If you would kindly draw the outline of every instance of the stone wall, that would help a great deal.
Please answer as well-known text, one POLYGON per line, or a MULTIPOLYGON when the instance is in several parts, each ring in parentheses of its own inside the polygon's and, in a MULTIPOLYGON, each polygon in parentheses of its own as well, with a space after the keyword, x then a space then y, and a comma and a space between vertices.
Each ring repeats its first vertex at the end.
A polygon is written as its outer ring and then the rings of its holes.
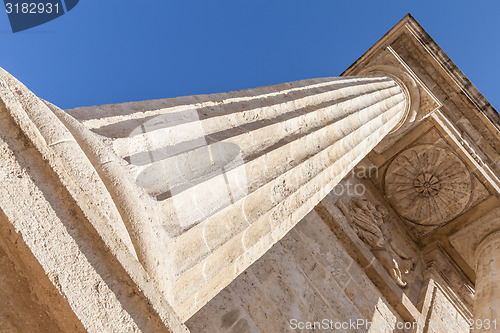
MULTIPOLYGON (((60 332, 64 330, 51 315, 44 303, 58 295, 47 290, 43 296, 45 299, 40 299, 41 294, 37 295, 35 291, 36 286, 30 285, 30 274, 26 270, 22 270, 18 263, 13 262, 6 252, 4 247, 0 245, 0 265, 1 269, 0 280, 0 320, 0 332, 5 333, 40 332, 60 332)), ((75 326, 65 326, 72 329, 75 332, 85 332, 74 320, 75 326)), ((68 318, 69 321, 77 318, 68 318)))
MULTIPOLYGON (((398 286, 389 269, 381 264, 377 250, 370 250, 369 245, 358 236, 353 225, 356 214, 348 204, 360 200, 372 203, 377 210, 383 211, 389 205, 365 179, 359 178, 367 169, 365 160, 330 193, 278 243, 186 322, 191 332, 408 332, 415 333, 468 332, 468 322, 472 317, 472 307, 474 295, 473 285, 447 254, 439 247, 430 248, 422 253, 414 241, 402 233, 402 229, 391 210, 383 218, 382 233, 386 242, 406 253, 412 264, 407 272, 400 264, 402 286, 398 286)), ((401 263, 408 261, 393 257, 401 263)))
MULTIPOLYGON (((316 212, 312 211, 285 237, 196 314, 186 323, 192 332, 292 332, 299 322, 320 322, 325 319, 338 324, 352 320, 364 319, 372 322, 394 324, 402 320, 358 265, 346 252, 332 231, 316 212)), ((347 330, 347 332, 364 332, 369 330, 363 329, 347 330)), ((370 330, 370 332, 387 332, 383 328, 370 330)), ((317 331, 326 330, 322 327, 317 331)))
POLYGON ((468 325, 468 319, 461 313, 457 309, 450 300, 443 289, 439 287, 437 287, 433 296, 432 307, 428 317, 426 333, 454 332, 455 333, 465 333, 469 332, 468 325))

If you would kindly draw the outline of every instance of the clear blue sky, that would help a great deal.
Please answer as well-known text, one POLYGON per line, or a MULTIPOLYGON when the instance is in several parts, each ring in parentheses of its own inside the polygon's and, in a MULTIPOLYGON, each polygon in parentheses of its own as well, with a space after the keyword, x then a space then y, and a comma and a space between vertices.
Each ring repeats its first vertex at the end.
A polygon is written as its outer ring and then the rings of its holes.
POLYGON ((316 77, 337 76, 358 58, 406 14, 411 13, 481 92, 499 111, 500 97, 497 80, 500 76, 500 1, 426 1, 374 1, 302 0, 140 0, 80 0, 79 4, 67 14, 42 26, 15 34, 11 32, 6 12, 0 11, 0 66, 18 78, 39 96, 63 108, 229 91, 316 77))

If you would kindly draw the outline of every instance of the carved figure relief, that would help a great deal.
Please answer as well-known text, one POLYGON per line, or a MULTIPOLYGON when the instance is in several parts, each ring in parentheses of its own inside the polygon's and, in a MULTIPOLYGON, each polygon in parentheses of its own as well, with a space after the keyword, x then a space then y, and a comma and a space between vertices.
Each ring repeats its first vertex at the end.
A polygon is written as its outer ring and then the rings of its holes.
POLYGON ((403 279, 403 275, 409 273, 413 268, 413 261, 400 247, 396 245, 391 236, 383 231, 383 226, 387 221, 389 217, 389 213, 386 208, 379 205, 375 205, 366 199, 353 198, 350 202, 348 209, 340 202, 338 206, 344 215, 348 219, 359 238, 368 246, 374 255, 394 280, 398 286, 404 288, 408 284, 403 279))
POLYGON ((385 189, 389 201, 398 213, 408 221, 419 225, 430 226, 437 226, 447 222, 461 213, 467 205, 471 196, 471 176, 465 164, 453 152, 434 145, 426 144, 409 148, 397 156, 388 167, 385 178, 385 189))

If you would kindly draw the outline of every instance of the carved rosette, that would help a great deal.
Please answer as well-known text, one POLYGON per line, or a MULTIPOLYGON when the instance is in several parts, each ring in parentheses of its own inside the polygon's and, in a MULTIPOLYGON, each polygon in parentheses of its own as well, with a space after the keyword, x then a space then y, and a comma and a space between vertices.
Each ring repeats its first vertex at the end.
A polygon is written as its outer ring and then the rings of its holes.
POLYGON ((398 213, 408 221, 419 225, 430 226, 437 226, 449 221, 461 213, 467 205, 471 196, 471 176, 466 166, 459 157, 449 150, 428 144, 409 148, 397 156, 388 167, 385 178, 385 188, 388 199, 398 213))

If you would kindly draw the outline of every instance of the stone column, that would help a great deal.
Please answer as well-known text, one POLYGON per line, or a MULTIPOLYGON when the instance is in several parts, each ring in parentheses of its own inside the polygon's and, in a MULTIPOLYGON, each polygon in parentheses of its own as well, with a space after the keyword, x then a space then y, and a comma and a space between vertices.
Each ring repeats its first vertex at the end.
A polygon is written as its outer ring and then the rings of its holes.
MULTIPOLYGON (((87 275, 100 279, 96 266, 80 264, 72 258, 88 258, 80 252, 89 250, 101 270, 118 260, 127 273, 104 276, 113 281, 126 281, 143 291, 131 294, 146 295, 148 304, 161 314, 155 325, 164 320, 174 330, 185 330, 180 321, 185 321, 283 237, 335 187, 381 140, 404 120, 410 105, 409 94, 405 87, 388 76, 340 77, 305 80, 243 91, 202 96, 191 96, 154 102, 140 102, 136 110, 131 104, 97 107, 81 112, 64 111, 41 100, 7 73, 0 70, 0 116, 4 115, 2 134, 11 133, 5 149, 23 133, 30 141, 10 154, 5 153, 16 172, 0 172, 5 179, 4 194, 0 196, 0 206, 10 222, 34 241, 28 247, 47 271, 55 272, 54 285, 63 286, 66 298, 77 304, 74 309, 81 321, 91 327, 99 316, 117 317, 99 310, 91 311, 80 304, 81 295, 95 296, 95 304, 103 304, 102 297, 126 294, 118 290, 91 292, 96 284, 87 275), (70 222, 79 227, 87 226, 95 242, 69 250, 70 239, 84 245, 86 237, 67 235, 70 222), (25 170, 45 170, 50 180, 34 174, 41 194, 36 197, 20 182, 31 179, 20 174, 25 170), (180 317, 168 316, 170 308, 156 290, 160 291, 180 317), (99 257, 89 244, 109 249, 99 257), (29 161, 21 153, 33 158, 29 165, 18 169, 15 163, 29 161), (49 226, 56 225, 61 233, 40 231, 49 226), (38 238, 54 245, 45 247, 38 238), (75 276, 64 277, 69 269, 75 276), (49 218, 47 212, 57 209, 49 218)), ((113 310, 123 311, 122 304, 116 296, 113 310)))
POLYGON ((476 289, 474 309, 474 328, 471 332, 492 333, 500 332, 500 231, 496 231, 488 236, 481 242, 476 251, 476 289))
MULTIPOLYGON (((182 228, 169 249, 171 266, 175 272, 167 291, 168 298, 183 320, 187 319, 261 256, 290 230, 331 191, 338 182, 381 141, 404 117, 410 101, 405 89, 389 77, 342 77, 292 82, 284 90, 283 85, 267 98, 265 105, 260 104, 264 88, 255 89, 255 96, 239 108, 230 105, 229 98, 217 106, 218 117, 203 117, 197 126, 204 129, 205 137, 214 140, 207 143, 213 153, 209 165, 223 165, 228 152, 224 147, 231 144, 240 160, 225 167, 220 174, 177 191, 170 191, 160 204, 160 215, 174 217, 182 228), (214 154, 219 150, 225 153, 214 154)), ((200 158, 192 165, 183 162, 194 156, 193 150, 175 156, 177 163, 184 165, 185 178, 195 174, 208 174, 198 169, 204 163, 200 158)), ((173 166, 163 164, 146 180, 151 184, 161 184, 160 170, 175 170, 173 166)), ((172 178, 170 172, 164 176, 178 182, 182 177, 172 178)), ((149 135, 147 143, 155 142, 155 138, 149 135)), ((151 161, 151 165, 156 165, 158 161, 151 161)), ((181 145, 180 141, 170 145, 181 145)))
MULTIPOLYGON (((107 156, 109 152, 90 141, 77 140, 68 128, 58 118, 47 104, 36 96, 12 76, 0 68, 0 252, 8 255, 12 279, 30 287, 15 291, 6 283, 0 284, 1 295, 13 295, 13 304, 27 309, 27 313, 40 307, 40 322, 50 322, 47 327, 39 323, 38 315, 26 318, 15 312, 16 307, 7 306, 7 315, 14 320, 19 331, 106 332, 184 332, 188 331, 170 306, 161 295, 161 291, 151 280, 147 259, 157 255, 142 239, 153 236, 143 224, 141 235, 133 234, 141 228, 130 226, 130 221, 137 220, 137 213, 122 210, 123 206, 137 210, 133 205, 136 201, 119 200, 130 187, 117 187, 115 183, 123 182, 124 172, 110 170, 116 162, 107 156), (134 247, 144 251, 136 255, 134 247), (135 244, 130 244, 130 238, 134 238, 135 244)), ((0 271, 3 280, 4 270, 3 266, 0 271)))

